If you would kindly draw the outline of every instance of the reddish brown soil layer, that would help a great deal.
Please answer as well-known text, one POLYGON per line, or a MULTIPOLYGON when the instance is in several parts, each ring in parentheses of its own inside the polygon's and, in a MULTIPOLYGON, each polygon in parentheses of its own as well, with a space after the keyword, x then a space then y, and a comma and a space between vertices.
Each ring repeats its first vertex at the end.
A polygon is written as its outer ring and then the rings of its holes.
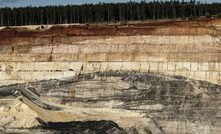
POLYGON ((102 24, 98 25, 94 24, 88 25, 80 25, 58 26, 54 26, 49 29, 45 30, 31 30, 23 28, 18 28, 12 27, 14 28, 7 27, 1 30, 0 31, 0 45, 8 45, 24 41, 29 43, 33 41, 33 38, 38 38, 43 39, 47 38, 47 42, 53 42, 56 37, 61 38, 61 37, 84 36, 122 36, 145 35, 207 35, 205 34, 214 35, 221 35, 221 31, 217 30, 215 26, 221 25, 221 19, 215 19, 213 20, 207 20, 185 21, 161 21, 155 22, 157 21, 147 22, 131 23, 127 25, 112 25, 102 24))

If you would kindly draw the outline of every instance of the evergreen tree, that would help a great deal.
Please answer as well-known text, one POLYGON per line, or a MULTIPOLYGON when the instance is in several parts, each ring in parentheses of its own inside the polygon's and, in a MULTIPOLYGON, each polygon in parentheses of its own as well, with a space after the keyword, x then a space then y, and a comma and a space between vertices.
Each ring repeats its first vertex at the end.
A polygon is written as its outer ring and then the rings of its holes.
POLYGON ((174 0, 168 1, 156 0, 149 2, 143 0, 140 2, 132 2, 132 1, 125 3, 108 3, 88 4, 78 5, 56 6, 34 7, 27 6, 29 7, 11 8, 0 8, 0 26, 26 25, 47 24, 77 23, 107 22, 114 22, 121 21, 121 22, 137 20, 160 19, 167 19, 184 18, 189 17, 193 19, 201 16, 205 16, 208 18, 215 15, 220 18, 221 10, 221 3, 206 3, 196 2, 195 0, 185 1, 174 0))

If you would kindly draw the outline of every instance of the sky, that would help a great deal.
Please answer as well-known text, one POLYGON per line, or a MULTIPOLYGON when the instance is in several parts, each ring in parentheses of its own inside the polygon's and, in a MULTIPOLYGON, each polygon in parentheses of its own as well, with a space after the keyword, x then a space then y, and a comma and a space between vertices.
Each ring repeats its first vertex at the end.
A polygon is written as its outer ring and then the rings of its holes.
MULTIPOLYGON (((127 2, 131 0, 129 0, 0 0, 0 7, 20 7, 31 6, 29 5, 34 6, 38 6, 55 5, 59 5, 76 4, 92 3, 107 2, 127 2)), ((204 1, 209 2, 221 2, 221 0, 195 0, 197 1, 206 2, 204 1)), ((139 0, 132 0, 133 1, 141 1, 139 0)), ((149 0, 145 0, 147 1, 149 0)))

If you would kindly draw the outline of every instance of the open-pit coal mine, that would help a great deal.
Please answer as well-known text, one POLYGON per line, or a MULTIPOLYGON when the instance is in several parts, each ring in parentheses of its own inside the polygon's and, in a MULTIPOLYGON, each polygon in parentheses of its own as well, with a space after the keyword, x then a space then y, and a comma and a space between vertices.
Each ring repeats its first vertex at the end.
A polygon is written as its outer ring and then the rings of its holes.
POLYGON ((0 27, 0 34, 0 133, 55 134, 127 134, 219 134, 221 130, 221 19, 204 19, 200 20, 186 21, 172 20, 128 23, 127 25, 117 24, 91 24, 47 25, 0 27))

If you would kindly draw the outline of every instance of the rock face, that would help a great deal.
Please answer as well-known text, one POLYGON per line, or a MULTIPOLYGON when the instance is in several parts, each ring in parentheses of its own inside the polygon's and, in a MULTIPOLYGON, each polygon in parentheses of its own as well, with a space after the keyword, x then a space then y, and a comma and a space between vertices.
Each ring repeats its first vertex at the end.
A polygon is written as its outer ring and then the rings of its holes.
POLYGON ((1 57, 0 62, 0 119, 2 123, 0 126, 0 130, 4 132, 15 132, 17 128, 23 128, 20 133, 27 132, 38 132, 42 131, 54 133, 75 131, 81 133, 202 133, 219 133, 221 130, 220 110, 221 102, 220 91, 221 93, 221 52, 220 44, 221 42, 221 20, 179 21, 170 21, 128 24, 127 26, 119 25, 74 25, 44 26, 45 29, 39 29, 40 26, 30 27, 21 27, 1 28, 0 33, 0 53, 1 57), (19 116, 24 115, 28 110, 31 115, 24 119, 19 116), (57 130, 56 125, 67 126, 71 126, 63 129, 57 130), (44 122, 43 125, 38 119, 44 122), (91 128, 91 124, 96 127, 91 128))

